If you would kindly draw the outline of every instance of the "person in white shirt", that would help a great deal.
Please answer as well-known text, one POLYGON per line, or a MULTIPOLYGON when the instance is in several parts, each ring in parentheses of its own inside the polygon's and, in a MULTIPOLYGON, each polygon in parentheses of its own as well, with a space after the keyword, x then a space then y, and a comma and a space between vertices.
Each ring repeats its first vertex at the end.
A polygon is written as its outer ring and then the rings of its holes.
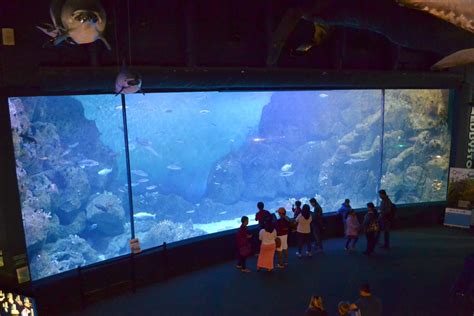
POLYGON ((297 225, 297 232, 298 250, 297 255, 300 259, 302 255, 303 246, 307 245, 307 250, 306 255, 310 258, 312 256, 311 249, 311 223, 312 219, 310 211, 310 207, 308 204, 304 204, 302 208, 301 214, 298 215, 296 219, 297 225))
POLYGON ((274 258, 276 247, 275 239, 277 238, 277 233, 272 222, 270 221, 265 223, 265 227, 259 231, 259 239, 262 241, 260 251, 258 258, 257 265, 257 271, 258 271, 264 268, 268 270, 268 271, 272 271, 274 267, 274 258))

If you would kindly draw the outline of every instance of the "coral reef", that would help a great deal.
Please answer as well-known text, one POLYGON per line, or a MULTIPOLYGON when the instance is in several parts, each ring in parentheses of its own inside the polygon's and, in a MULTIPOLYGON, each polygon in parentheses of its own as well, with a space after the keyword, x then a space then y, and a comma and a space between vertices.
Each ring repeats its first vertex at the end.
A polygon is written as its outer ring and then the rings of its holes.
POLYGON ((49 243, 44 246, 42 250, 32 256, 30 254, 30 262, 32 278, 36 279, 66 271, 82 266, 96 262, 99 260, 97 252, 82 238, 76 235, 69 235, 68 237, 60 239, 54 243, 49 243))
POLYGON ((101 194, 97 194, 92 197, 86 208, 86 215, 88 224, 95 225, 96 231, 105 236, 112 236, 119 235, 124 232, 125 212, 122 206, 122 201, 115 195, 109 192, 106 192, 101 194))
POLYGON ((46 239, 51 220, 51 214, 46 212, 42 209, 34 209, 29 206, 24 205, 22 209, 23 218, 23 222, 25 230, 26 243, 28 247, 33 247, 42 242, 46 239))

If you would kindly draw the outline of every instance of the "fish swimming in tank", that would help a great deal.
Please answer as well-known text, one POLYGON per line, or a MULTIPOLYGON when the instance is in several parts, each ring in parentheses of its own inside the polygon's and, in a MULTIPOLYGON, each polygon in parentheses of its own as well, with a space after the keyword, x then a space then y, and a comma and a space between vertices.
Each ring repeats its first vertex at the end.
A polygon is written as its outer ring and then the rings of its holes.
POLYGON ((106 168, 102 169, 99 171, 98 172, 99 175, 107 175, 113 171, 113 168, 106 168))
POLYGON ((78 162, 79 167, 83 169, 86 167, 92 167, 100 165, 98 164, 100 163, 96 161, 91 159, 84 159, 78 162))
POLYGON ((292 166, 291 162, 290 164, 286 164, 281 167, 281 171, 285 172, 289 171, 292 167, 292 166))
POLYGON ((141 170, 133 169, 135 170, 131 170, 131 173, 135 175, 143 177, 147 177, 148 175, 145 171, 141 170))
POLYGON ((170 164, 172 165, 168 165, 167 168, 168 169, 174 171, 178 171, 182 169, 182 167, 176 164, 170 164))
POLYGON ((140 145, 141 147, 148 151, 155 156, 157 157, 161 156, 151 147, 152 143, 152 142, 146 139, 135 138, 136 144, 140 145))
POLYGON ((146 212, 138 212, 133 215, 134 218, 142 220, 145 219, 155 219, 157 215, 146 212))
POLYGON ((58 45, 63 42, 78 44, 87 44, 95 42, 97 40, 101 40, 110 51, 111 47, 103 35, 107 21, 105 11, 99 0, 52 0, 50 7, 50 16, 53 24, 49 25, 45 28, 37 27, 39 29, 52 38, 54 45, 58 45))

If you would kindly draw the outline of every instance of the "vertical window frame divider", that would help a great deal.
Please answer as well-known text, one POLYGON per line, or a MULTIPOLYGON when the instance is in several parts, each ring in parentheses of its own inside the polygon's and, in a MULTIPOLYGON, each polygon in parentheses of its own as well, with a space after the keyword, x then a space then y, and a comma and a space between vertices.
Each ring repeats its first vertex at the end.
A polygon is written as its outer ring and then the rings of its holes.
POLYGON ((129 145, 128 128, 127 121, 126 104, 125 95, 121 94, 122 117, 123 121, 124 137, 125 151, 127 178, 127 182, 128 186, 127 188, 129 207, 130 224, 131 232, 131 239, 135 239, 134 215, 133 192, 131 182, 131 173, 130 158, 129 145))
POLYGON ((384 156, 384 144, 385 122, 385 89, 381 89, 381 97, 382 95, 381 102, 381 129, 380 150, 380 155, 381 159, 380 166, 378 189, 376 193, 376 197, 377 203, 375 204, 379 205, 380 201, 380 200, 377 194, 380 189, 381 189, 383 172, 384 156))

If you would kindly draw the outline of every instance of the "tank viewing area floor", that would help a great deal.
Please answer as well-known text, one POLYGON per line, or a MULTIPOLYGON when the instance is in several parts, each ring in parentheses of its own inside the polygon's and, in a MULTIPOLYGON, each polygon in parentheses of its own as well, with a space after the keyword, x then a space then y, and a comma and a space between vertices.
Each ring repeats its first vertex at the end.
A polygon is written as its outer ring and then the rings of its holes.
MULTIPOLYGON (((375 295, 383 300, 383 315, 470 315, 474 313, 456 303, 458 311, 453 310, 454 305, 449 299, 449 290, 461 271, 465 257, 474 251, 474 231, 437 226, 428 228, 409 229, 392 232, 392 250, 386 251, 377 249, 377 253, 369 258, 362 254, 365 246, 365 236, 360 237, 356 253, 344 252, 344 239, 325 240, 325 253, 315 255, 310 259, 298 259, 295 255, 295 248, 290 248, 290 263, 287 269, 271 272, 255 272, 256 257, 248 259, 248 266, 252 269, 252 273, 245 274, 238 271, 233 262, 211 266, 202 270, 147 287, 138 289, 135 294, 126 294, 91 304, 83 311, 79 311, 68 315, 223 315, 303 315, 312 294, 322 295, 328 315, 337 315, 337 303, 342 300, 354 301, 357 297, 359 284, 369 282, 375 295)), ((204 257, 208 251, 220 251, 217 249, 201 249, 204 257)))

